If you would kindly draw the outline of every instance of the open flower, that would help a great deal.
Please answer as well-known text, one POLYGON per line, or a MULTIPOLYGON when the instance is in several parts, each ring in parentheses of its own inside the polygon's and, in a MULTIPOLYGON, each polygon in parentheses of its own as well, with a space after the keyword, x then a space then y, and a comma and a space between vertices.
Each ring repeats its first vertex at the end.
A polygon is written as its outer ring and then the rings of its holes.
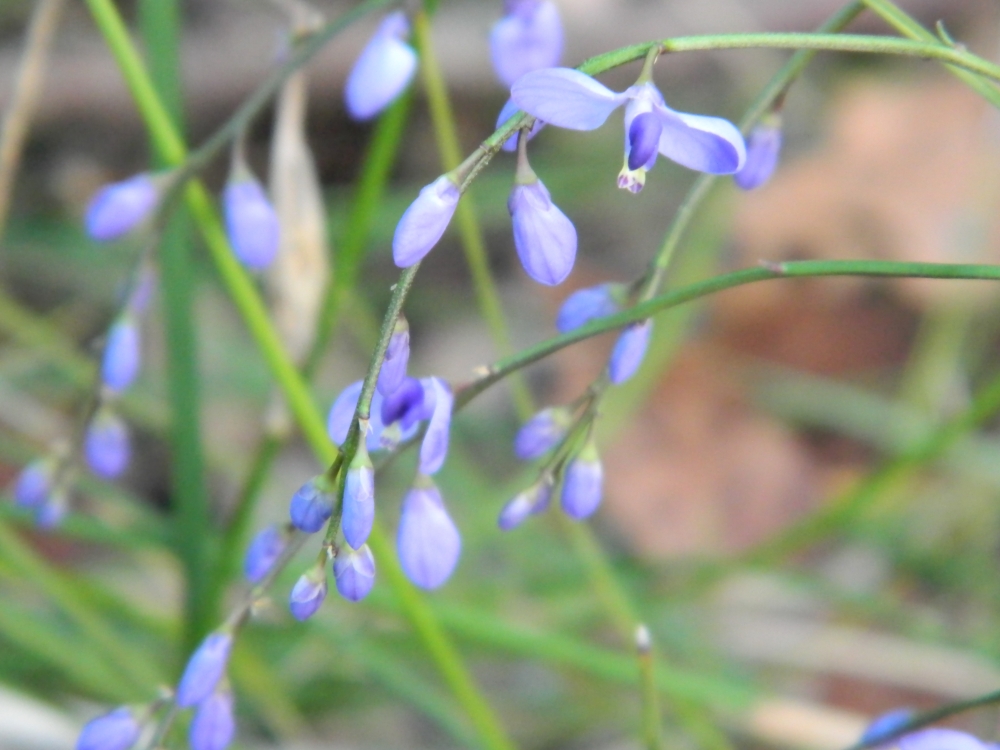
POLYGON ((403 41, 409 36, 409 23, 403 10, 387 15, 358 58, 348 77, 345 88, 345 102, 352 119, 364 121, 373 118, 396 99, 407 86, 417 68, 417 56, 413 49, 403 41))
POLYGON ((526 73, 512 86, 512 99, 519 108, 551 125, 578 130, 592 130, 602 125, 614 110, 625 104, 625 165, 619 177, 618 186, 638 193, 644 184, 645 174, 654 164, 658 153, 693 170, 715 174, 732 174, 742 169, 746 156, 745 144, 741 134, 733 124, 721 118, 677 112, 666 106, 662 96, 650 80, 639 82, 620 93, 614 92, 583 72, 566 68, 549 68, 526 73))

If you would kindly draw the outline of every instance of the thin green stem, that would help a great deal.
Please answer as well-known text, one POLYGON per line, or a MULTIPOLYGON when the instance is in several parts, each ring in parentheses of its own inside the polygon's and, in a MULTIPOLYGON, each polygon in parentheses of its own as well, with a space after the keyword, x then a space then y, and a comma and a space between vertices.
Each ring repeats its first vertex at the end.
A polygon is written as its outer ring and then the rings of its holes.
POLYGON ((663 746, 659 693, 656 683, 656 666, 650 632, 645 625, 641 625, 636 629, 635 644, 639 666, 642 709, 642 734, 647 750, 662 750, 663 746))
MULTIPOLYGON (((498 291, 490 270, 484 238, 471 194, 466 191, 456 210, 456 220, 479 307, 498 352, 502 356, 512 351, 511 341, 498 291)), ((428 15, 422 11, 417 13, 414 22, 414 36, 420 51, 422 75, 444 172, 449 172, 457 168, 463 160, 453 112, 444 78, 435 54, 428 15)), ((531 395, 523 379, 518 377, 511 380, 510 386, 516 407, 521 419, 527 419, 534 411, 531 395)))

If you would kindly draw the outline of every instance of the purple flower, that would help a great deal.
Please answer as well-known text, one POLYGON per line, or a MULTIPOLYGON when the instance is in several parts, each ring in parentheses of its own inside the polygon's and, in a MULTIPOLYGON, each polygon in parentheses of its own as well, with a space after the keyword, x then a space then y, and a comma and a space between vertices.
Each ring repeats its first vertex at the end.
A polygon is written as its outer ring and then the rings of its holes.
POLYGON ((389 425, 400 422, 403 431, 409 431, 416 423, 430 418, 433 412, 433 395, 428 399, 420 381, 414 378, 406 377, 395 391, 383 400, 381 410, 381 419, 384 424, 389 425))
POLYGON ((557 315, 556 328, 562 334, 580 327, 595 319, 611 315, 619 311, 625 294, 625 285, 611 283, 607 283, 577 290, 564 301, 557 315))
POLYGON ((191 750, 225 750, 232 741, 235 733, 235 724, 232 693, 227 689, 221 689, 214 692, 198 705, 189 729, 189 738, 191 750))
POLYGON ((46 502, 52 492, 56 471, 58 467, 56 460, 50 457, 34 460, 23 468, 14 485, 13 492, 15 504, 22 507, 37 508, 46 502))
POLYGON ((123 420, 108 408, 101 408, 95 414, 87 428, 84 440, 84 453, 87 464, 95 474, 107 479, 117 478, 127 467, 131 452, 128 428, 123 420))
MULTIPOLYGON (((347 437, 350 427, 353 422, 363 384, 360 380, 351 384, 344 389, 334 402, 328 416, 327 428, 329 436, 339 446, 343 444, 347 437)), ((369 451, 375 451, 384 447, 381 440, 384 427, 381 416, 382 410, 382 397, 377 389, 372 398, 369 428, 366 438, 366 444, 369 451)))
POLYGON ((403 41, 409 34, 409 23, 404 12, 398 11, 387 15, 358 58, 348 76, 345 88, 345 101, 349 114, 356 120, 364 121, 372 118, 394 101, 404 90, 414 74, 417 64, 416 52, 403 41))
POLYGON ((949 728, 929 728, 899 737, 898 742, 899 750, 988 750, 989 746, 971 734, 949 728))
POLYGON ((340 548, 334 561, 333 567, 337 590, 344 598, 354 602, 364 599, 373 588, 376 572, 374 556, 366 543, 356 550, 346 545, 340 548))
POLYGON ((49 530, 56 527, 63 519, 68 509, 68 495, 64 489, 56 489, 39 505, 34 508, 34 520, 37 527, 42 530, 49 530))
POLYGON ((907 725, 914 716, 914 711, 909 708, 896 708, 875 718, 864 731, 860 739, 861 743, 873 745, 878 745, 895 734, 898 730, 907 725))
POLYGON ((549 192, 541 181, 537 180, 527 184, 515 184, 508 199, 508 208, 512 218, 515 246, 523 267, 532 279, 543 284, 553 286, 562 282, 571 271, 575 260, 577 247, 577 234, 573 224, 551 200, 549 192))
MULTIPOLYGON (((502 108, 499 114, 494 129, 498 129, 520 109, 509 98, 502 108)), ((518 133, 516 132, 508 138, 502 146, 502 150, 509 152, 515 151, 517 147, 518 137, 518 133)), ((545 123, 536 118, 533 124, 527 134, 527 139, 530 140, 543 128, 545 123)))
POLYGON ((549 0, 507 0, 505 16, 495 24, 490 34, 490 51, 495 72, 502 83, 509 87, 524 74, 530 71, 557 65, 561 56, 563 44, 563 30, 557 7, 549 0))
POLYGON ((304 621, 310 618, 321 606, 327 594, 328 588, 325 565, 315 565, 298 579, 290 594, 289 607, 292 614, 298 621, 304 621))
POLYGON ((85 215, 86 233, 94 239, 101 241, 112 241, 126 234, 143 221, 159 200, 160 195, 159 188, 150 174, 142 173, 120 182, 108 185, 100 189, 91 200, 85 215))
POLYGON ((225 672, 232 644, 232 635, 228 632, 214 632, 209 634, 190 658, 177 688, 175 699, 177 705, 183 709, 200 703, 211 695, 225 672))
POLYGON ((272 263, 278 251, 281 230, 277 214, 259 181, 254 178, 245 167, 238 166, 224 189, 223 202, 227 235, 237 258, 248 268, 257 270, 266 268, 272 263))
POLYGON ((561 507, 566 514, 577 520, 585 519, 595 512, 601 502, 603 490, 603 472, 595 444, 590 440, 581 451, 569 464, 564 474, 561 496, 561 507))
POLYGON ((133 746, 139 737, 141 727, 130 709, 124 706, 91 720, 85 725, 77 739, 76 750, 127 750, 133 746))
POLYGON ((773 116, 754 127, 748 137, 746 162, 741 170, 732 177, 739 188, 749 190, 762 186, 768 181, 776 169, 782 145, 783 136, 779 117, 773 116))
POLYGON ((514 453, 520 460, 529 461, 539 458, 560 442, 571 422, 571 414, 564 408, 550 407, 542 410, 522 425, 515 437, 514 444, 514 453))
POLYGON ((133 316, 125 314, 114 323, 109 332, 103 354, 101 373, 102 381, 107 388, 115 392, 121 392, 128 388, 135 379, 139 371, 141 355, 140 337, 136 321, 133 316))
POLYGON ((400 316, 397 321, 379 372, 377 389, 385 398, 394 393, 401 385, 406 376, 407 368, 410 352, 410 344, 409 327, 406 319, 400 316))
POLYGON ((395 230, 393 241, 393 255, 396 265, 402 268, 411 266, 422 260, 441 238, 455 212, 461 195, 458 186, 449 175, 442 175, 432 183, 423 188, 418 196, 402 216, 395 230))
POLYGON ((422 442, 419 454, 419 472, 426 475, 432 475, 439 471, 447 457, 453 403, 454 399, 451 390, 445 381, 436 377, 421 379, 425 397, 425 409, 429 400, 432 411, 422 442))
POLYGON ((335 498, 328 479, 322 475, 317 475, 302 485, 292 498, 290 506, 290 516, 292 524, 298 529, 307 533, 314 533, 320 530, 332 514, 335 498))
POLYGON ((434 589, 443 584, 451 575, 457 563, 461 548, 461 540, 458 530, 448 514, 439 491, 428 478, 418 475, 417 481, 404 498, 397 538, 397 550, 401 566, 409 579, 416 585, 426 589, 434 589))
POLYGON ((620 335, 612 351, 608 366, 608 375, 611 382, 615 384, 623 383, 633 376, 641 364, 647 350, 652 329, 652 321, 648 319, 627 326, 620 335))
POLYGON ((512 87, 512 98, 517 107, 553 126, 589 131, 602 125, 614 109, 625 104, 625 165, 619 177, 619 186, 637 192, 643 187, 646 171, 652 167, 658 153, 688 168, 715 174, 731 174, 741 170, 746 156, 744 140, 738 130, 729 122, 720 118, 676 112, 666 106, 661 94, 651 82, 637 83, 621 93, 613 92, 586 74, 567 68, 550 68, 526 73, 512 87))
POLYGON ((502 531, 508 531, 523 523, 529 516, 543 512, 549 504, 553 487, 553 480, 547 476, 518 495, 506 504, 499 514, 498 525, 502 531))
POLYGON ((244 560, 244 575, 251 584, 257 584, 269 573, 273 566, 284 550, 287 542, 285 534, 276 525, 271 525, 262 529, 254 538, 249 545, 244 560))
MULTIPOLYGON (((374 469, 365 445, 360 443, 348 469, 344 489, 341 526, 345 538, 350 546, 356 549, 361 547, 367 539, 373 526, 375 508, 374 487, 374 469)), ((362 422, 363 428, 368 423, 362 422)))

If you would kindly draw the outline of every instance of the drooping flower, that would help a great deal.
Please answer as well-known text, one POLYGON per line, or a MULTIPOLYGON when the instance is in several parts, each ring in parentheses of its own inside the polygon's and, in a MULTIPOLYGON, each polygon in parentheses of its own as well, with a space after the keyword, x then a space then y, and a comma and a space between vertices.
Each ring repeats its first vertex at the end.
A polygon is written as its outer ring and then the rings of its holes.
POLYGON ((397 11, 386 16, 359 56, 348 76, 345 87, 345 102, 352 119, 363 121, 373 118, 396 99, 405 89, 412 78, 417 66, 417 56, 413 49, 403 41, 409 36, 410 27, 404 11, 397 11))
POLYGON ((289 608, 293 616, 300 621, 304 621, 310 618, 319 609, 326 597, 328 588, 325 565, 317 564, 299 577, 290 594, 289 608))
POLYGON ((865 729, 860 739, 861 743, 873 745, 878 745, 895 734, 898 730, 907 725, 914 716, 914 711, 909 708, 898 708, 889 711, 875 718, 865 729))
POLYGON ((603 491, 603 471, 595 443, 590 438, 583 449, 568 465, 564 475, 560 501, 563 512, 577 520, 585 519, 596 511, 602 499, 603 491))
POLYGON ((286 535, 276 525, 270 525, 259 531, 248 546, 244 560, 244 575, 249 582, 255 584, 260 582, 269 572, 286 547, 287 541, 286 535))
POLYGON ((502 83, 509 87, 524 74, 530 71, 557 65, 561 56, 563 44, 563 31, 558 9, 551 0, 505 0, 506 15, 495 24, 490 34, 490 49, 494 70, 502 83))
POLYGON ((515 437, 514 444, 514 453, 520 460, 527 461, 535 460, 543 455, 556 445, 562 439, 571 423, 571 414, 567 409, 559 407, 550 407, 540 411, 522 425, 515 437))
POLYGON ((417 197, 402 216, 395 230, 393 241, 393 257, 397 266, 403 268, 411 266, 422 260, 437 243, 444 233, 454 214, 461 196, 457 183, 448 175, 443 175, 422 189, 417 197))
POLYGON ((56 460, 51 457, 37 459, 26 465, 19 474, 14 486, 12 493, 16 504, 22 507, 36 508, 44 503, 51 494, 58 465, 56 460))
POLYGON ((401 314, 398 318, 380 369, 377 384, 377 388, 384 398, 394 393, 402 384, 406 376, 410 352, 410 345, 409 324, 401 314))
POLYGON ((325 475, 317 475, 302 485, 292 498, 290 505, 290 516, 292 524, 298 529, 307 533, 314 533, 320 530, 330 517, 335 503, 334 489, 325 475))
POLYGON ((988 750, 992 747, 971 734, 954 729, 934 727, 904 735, 897 740, 900 750, 988 750))
POLYGON ((643 361, 648 346, 652 328, 652 321, 648 319, 627 326, 620 335, 612 351, 608 366, 608 376, 611 382, 615 384, 623 383, 633 376, 643 361))
POLYGON ((783 139, 780 116, 773 114, 755 126, 750 133, 747 142, 747 157, 743 168, 732 177, 740 189, 749 190, 762 186, 770 179, 778 164, 783 139))
POLYGON ((233 640, 232 634, 226 631, 217 631, 208 635, 202 643, 189 659, 176 691, 175 702, 180 708, 186 708, 200 703, 211 695, 225 672, 233 640))
POLYGON ((191 750, 225 750, 233 740, 235 733, 235 721, 233 709, 233 697, 230 689, 222 688, 215 691, 198 705, 189 729, 189 739, 191 750))
POLYGON ((76 750, 127 750, 132 747, 139 738, 141 728, 131 709, 123 706, 108 713, 93 719, 84 726, 77 740, 76 750))
POLYGON ((103 384, 113 392, 119 393, 127 389, 135 379, 139 371, 141 358, 140 336, 137 323, 134 316, 126 313, 113 324, 109 331, 102 359, 101 375, 103 384))
POLYGON ((227 234, 234 253, 245 267, 256 270, 266 269, 272 263, 278 252, 281 230, 278 216, 263 187, 246 166, 238 161, 222 195, 227 234))
MULTIPOLYGON (((328 417, 327 428, 330 438, 339 446, 343 445, 352 424, 363 385, 363 381, 358 380, 346 387, 338 396, 331 407, 328 417)), ((370 412, 369 428, 366 437, 366 444, 369 451, 375 451, 385 447, 381 441, 384 426, 382 420, 382 396, 376 389, 372 399, 370 412)))
POLYGON ((556 320, 556 328, 561 333, 566 333, 582 326, 595 319, 611 315, 619 311, 626 294, 626 288, 623 284, 606 283, 592 287, 580 289, 566 298, 559 310, 556 320))
POLYGON ((445 381, 435 376, 420 381, 424 391, 425 405, 431 405, 432 412, 421 445, 419 455, 419 472, 428 476, 437 473, 443 465, 448 452, 450 428, 454 398, 451 389, 445 381))
POLYGON ((658 153, 693 170, 715 174, 732 174, 742 169, 746 156, 745 143, 737 128, 722 118, 676 112, 665 105, 662 95, 650 80, 641 80, 621 93, 614 92, 583 72, 566 68, 549 68, 526 73, 512 87, 512 98, 516 106, 551 125, 578 130, 592 130, 602 125, 613 110, 625 104, 625 164, 619 177, 618 186, 637 193, 644 184, 645 174, 654 164, 658 153))
POLYGON ((100 189, 91 200, 85 215, 85 226, 87 234, 94 239, 101 241, 112 241, 125 235, 145 219, 160 199, 160 189, 155 179, 147 173, 142 173, 120 182, 107 185, 100 189))
POLYGON ((95 474, 107 479, 116 478, 124 471, 128 464, 131 452, 128 428, 123 420, 109 408, 103 406, 95 414, 87 428, 84 440, 84 454, 87 464, 95 474))
POLYGON ((552 477, 547 475, 530 487, 517 495, 504 506, 498 517, 498 526, 503 531, 511 530, 522 523, 530 516, 543 512, 549 506, 553 485, 552 477))
POLYGON ((354 602, 364 599, 370 592, 374 584, 376 572, 374 556, 366 543, 356 550, 346 545, 340 548, 333 563, 333 567, 337 590, 344 598, 354 602))
MULTIPOLYGON (((345 538, 350 546, 356 549, 361 547, 367 539, 373 526, 375 508, 374 485, 374 469, 365 445, 359 441, 357 450, 349 466, 344 487, 341 526, 345 538)), ((362 421, 362 431, 367 427, 367 421, 362 421)))
POLYGON ((440 493, 429 477, 418 475, 413 486, 404 498, 397 536, 397 550, 400 563, 407 577, 416 585, 426 589, 438 588, 449 578, 457 564, 461 549, 461 540, 458 530, 447 511, 440 493))

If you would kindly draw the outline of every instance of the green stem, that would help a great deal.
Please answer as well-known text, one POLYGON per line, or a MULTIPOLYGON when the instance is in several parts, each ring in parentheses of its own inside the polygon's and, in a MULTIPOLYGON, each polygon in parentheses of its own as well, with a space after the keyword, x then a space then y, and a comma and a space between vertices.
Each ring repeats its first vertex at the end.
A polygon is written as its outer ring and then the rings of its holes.
POLYGON ((656 683, 656 665, 652 648, 651 636, 648 629, 645 625, 641 625, 636 629, 635 642, 640 674, 640 689, 642 701, 642 732, 644 741, 648 750, 662 750, 663 745, 661 725, 661 716, 659 702, 659 693, 656 683))
MULTIPOLYGON (((502 356, 513 350, 499 295, 489 267, 484 238, 472 197, 467 191, 456 209, 456 220, 476 296, 482 316, 486 322, 498 353, 502 356)), ((418 12, 414 20, 414 36, 420 52, 422 74, 443 169, 447 173, 457 168, 463 160, 453 112, 444 78, 435 54, 428 15, 424 12, 418 12)), ((534 411, 531 395, 523 379, 518 377, 511 380, 512 395, 520 418, 527 419, 534 411)))
MULTIPOLYGON (((210 536, 212 532, 200 430, 200 394, 196 337, 193 308, 196 277, 190 245, 190 225, 185 210, 179 209, 168 221, 163 233, 160 249, 162 299, 166 332, 168 393, 171 407, 172 493, 175 545, 184 570, 185 592, 184 632, 181 645, 182 653, 188 653, 195 648, 217 617, 217 608, 211 597, 208 554, 210 536)), ((183 132, 182 96, 179 67, 180 12, 176 0, 141 0, 138 7, 140 27, 149 63, 150 75, 177 131, 183 132)), ((156 168, 168 167, 166 156, 162 153, 153 161, 156 168)))
MULTIPOLYGON (((864 0, 864 5, 903 35, 915 40, 940 44, 941 40, 906 13, 888 0, 864 0)), ((952 73, 982 96, 995 107, 1000 107, 1000 91, 995 85, 964 69, 950 65, 945 65, 952 73)))

